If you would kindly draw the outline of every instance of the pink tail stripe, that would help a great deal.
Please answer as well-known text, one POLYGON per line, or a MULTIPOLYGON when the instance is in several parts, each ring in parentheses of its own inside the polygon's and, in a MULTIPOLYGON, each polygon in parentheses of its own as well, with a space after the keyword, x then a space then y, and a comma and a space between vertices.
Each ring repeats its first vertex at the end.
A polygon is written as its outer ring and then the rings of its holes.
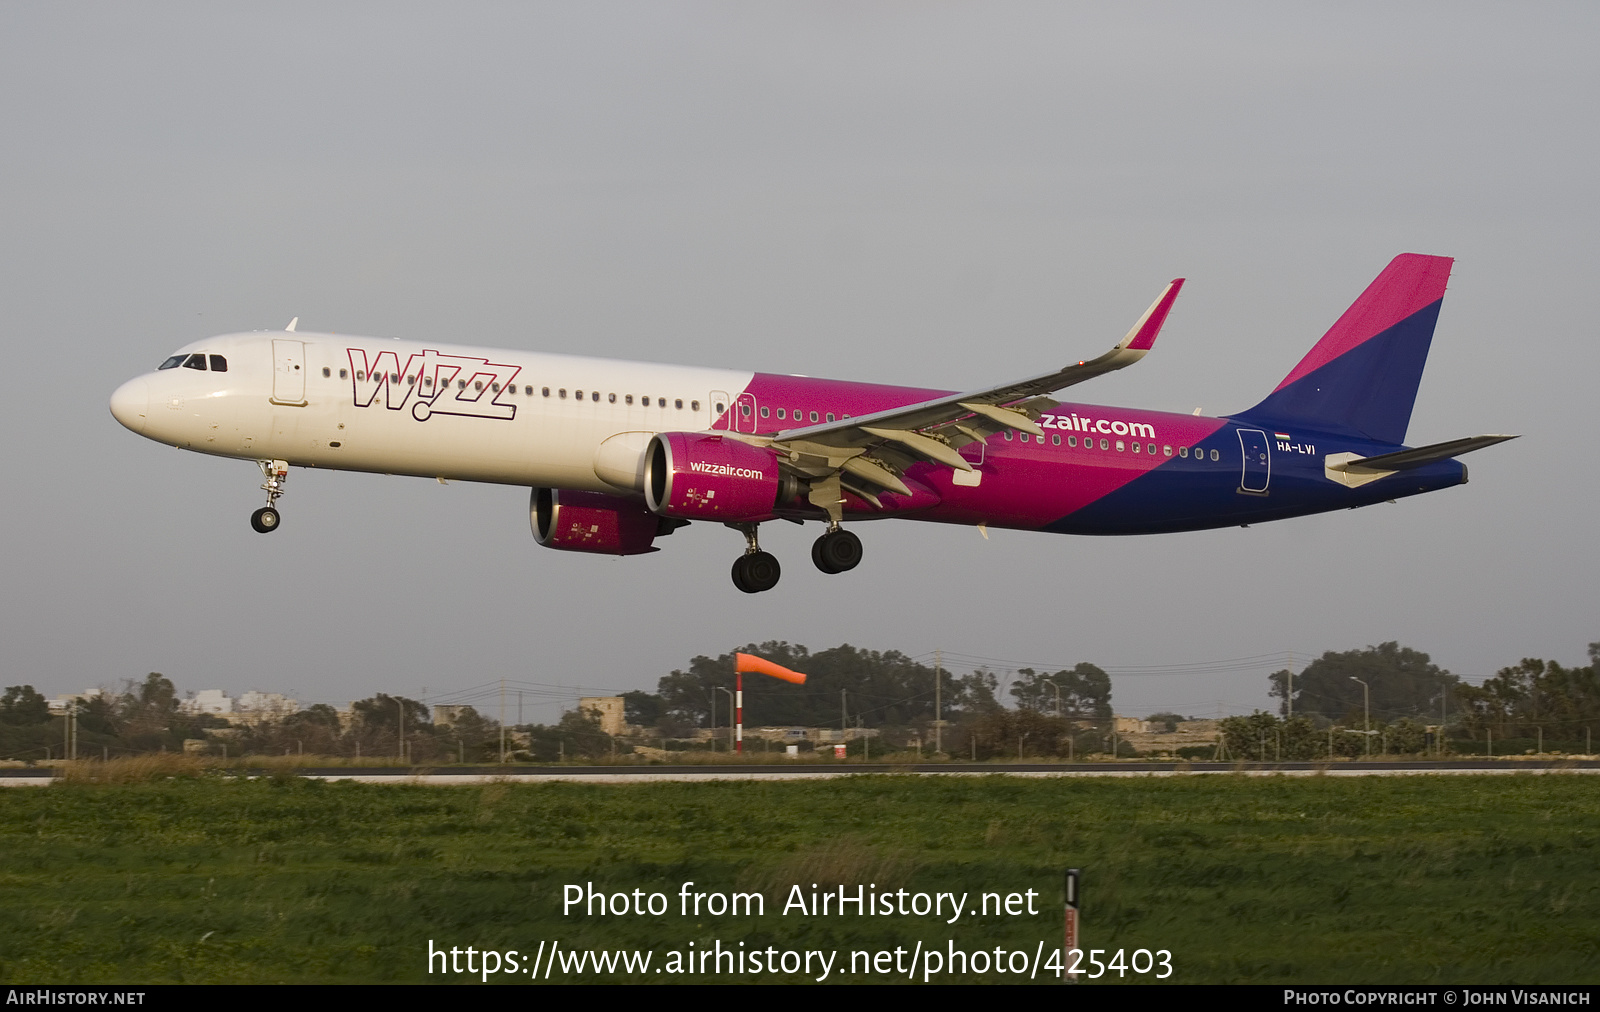
POLYGON ((1401 254, 1395 258, 1355 301, 1276 389, 1280 390, 1443 298, 1453 262, 1453 258, 1415 254, 1401 254))

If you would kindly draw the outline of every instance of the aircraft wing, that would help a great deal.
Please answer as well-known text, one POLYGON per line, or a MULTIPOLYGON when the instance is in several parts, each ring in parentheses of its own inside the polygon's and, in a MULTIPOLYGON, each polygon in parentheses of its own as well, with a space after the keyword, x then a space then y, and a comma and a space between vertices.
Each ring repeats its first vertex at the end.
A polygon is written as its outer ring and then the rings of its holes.
POLYGON ((900 477, 913 462, 930 461, 968 472, 974 469, 957 451, 963 446, 1010 428, 1043 435, 1035 419, 1060 404, 1046 395, 1139 361, 1152 347, 1185 279, 1174 279, 1117 345, 1102 355, 1048 373, 991 388, 950 395, 858 417, 780 431, 771 438, 772 447, 789 455, 789 468, 813 481, 812 503, 834 514, 840 495, 830 479, 837 475, 843 487, 876 504, 878 489, 910 495, 900 477))

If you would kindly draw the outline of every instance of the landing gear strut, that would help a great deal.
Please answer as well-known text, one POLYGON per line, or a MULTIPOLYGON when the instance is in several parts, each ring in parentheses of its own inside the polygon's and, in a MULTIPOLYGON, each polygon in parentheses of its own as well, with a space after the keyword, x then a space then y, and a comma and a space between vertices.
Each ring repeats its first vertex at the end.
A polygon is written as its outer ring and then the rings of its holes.
POLYGON ((258 460, 257 462, 266 480, 261 487, 268 495, 268 504, 252 513, 250 522, 253 529, 259 533, 269 533, 277 529, 281 521, 281 517, 275 506, 276 500, 287 492, 285 487, 289 464, 282 460, 258 460))
POLYGON ((746 593, 758 593, 772 589, 780 578, 781 568, 777 559, 772 555, 761 550, 757 538, 758 524, 728 524, 744 533, 747 541, 746 553, 735 560, 732 569, 732 579, 737 588, 746 593))
POLYGON ((817 568, 825 573, 836 574, 853 569, 861 560, 863 553, 861 542, 856 535, 833 524, 830 529, 815 541, 812 548, 812 559, 817 568))

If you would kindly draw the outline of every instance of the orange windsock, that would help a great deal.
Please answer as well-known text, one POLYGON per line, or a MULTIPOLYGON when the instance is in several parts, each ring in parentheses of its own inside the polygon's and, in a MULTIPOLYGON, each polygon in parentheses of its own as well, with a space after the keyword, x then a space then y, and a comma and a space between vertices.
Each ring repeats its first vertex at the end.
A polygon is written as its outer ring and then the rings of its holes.
POLYGON ((764 674, 797 685, 805 684, 806 675, 786 668, 756 656, 740 652, 736 656, 736 671, 740 673, 755 673, 764 674))

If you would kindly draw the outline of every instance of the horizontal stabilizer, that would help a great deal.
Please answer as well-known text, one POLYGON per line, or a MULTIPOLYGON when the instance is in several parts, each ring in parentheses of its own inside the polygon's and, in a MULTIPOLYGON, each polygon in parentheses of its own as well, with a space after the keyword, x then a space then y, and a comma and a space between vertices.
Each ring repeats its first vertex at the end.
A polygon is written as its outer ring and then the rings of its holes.
POLYGON ((1468 437, 1372 457, 1363 457, 1349 453, 1330 454, 1325 459, 1325 473, 1329 479, 1354 487, 1402 471, 1453 458, 1469 452, 1516 438, 1516 435, 1493 434, 1468 437))

